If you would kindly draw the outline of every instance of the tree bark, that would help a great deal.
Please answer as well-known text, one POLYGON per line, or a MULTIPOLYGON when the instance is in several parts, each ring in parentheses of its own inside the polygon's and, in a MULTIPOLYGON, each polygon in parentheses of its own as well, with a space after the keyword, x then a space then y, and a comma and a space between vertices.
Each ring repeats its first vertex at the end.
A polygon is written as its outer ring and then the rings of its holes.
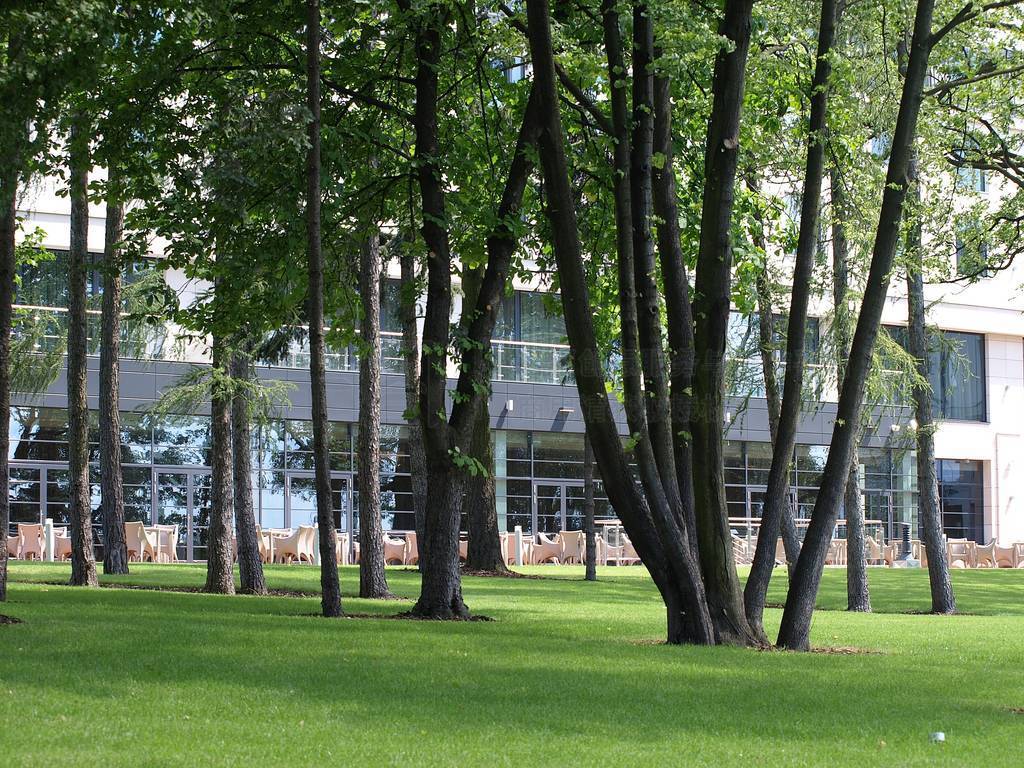
POLYGON ((245 391, 254 378, 249 355, 236 350, 231 362, 231 375, 234 385, 231 402, 231 426, 233 494, 236 542, 240 581, 240 592, 244 594, 267 595, 267 589, 257 534, 252 488, 251 443, 251 420, 250 403, 245 391))
MULTIPOLYGON (((16 149, 7 146, 0 172, 0 413, 10 414, 10 354, 16 260, 15 237, 17 222, 17 195, 18 173, 16 163, 16 149)), ((0 430, 0 478, 5 478, 4 489, 0 496, 0 603, 7 600, 7 537, 10 532, 9 470, 9 455, 10 441, 9 430, 0 430)))
MULTIPOLYGON (((909 260, 907 272, 908 318, 908 351, 914 359, 921 383, 913 388, 913 394, 916 422, 919 528, 926 552, 931 596, 931 613, 952 614, 957 611, 943 538, 934 442, 935 420, 933 410, 932 392, 924 382, 929 381, 929 353, 925 317, 923 266, 923 249, 919 214, 915 211, 906 249, 909 260)), ((913 194, 919 198, 920 194, 917 178, 916 158, 912 158, 909 175, 913 188, 913 194)))
POLYGON ((584 491, 584 528, 586 540, 585 565, 585 581, 597 581, 597 548, 595 518, 594 458, 594 454, 589 438, 585 436, 584 443, 584 464, 583 469, 584 491))
MULTIPOLYGON (((508 571, 501 545, 498 527, 494 473, 495 469, 489 412, 486 406, 479 409, 473 427, 471 454, 486 469, 486 473, 480 473, 468 479, 465 504, 468 538, 466 570, 481 571, 504 573, 508 571)), ((473 268, 464 263, 463 270, 463 286, 464 302, 467 307, 476 307, 483 270, 473 268)), ((463 318, 464 323, 470 319, 468 315, 463 318)))
POLYGON ((104 550, 103 570, 105 574, 127 574, 129 570, 125 530, 125 516, 122 479, 119 398, 119 366, 121 323, 121 297, 123 261, 120 243, 123 236, 125 205, 118 199, 117 172, 112 167, 108 172, 108 184, 110 188, 106 205, 104 271, 101 316, 100 375, 99 407, 101 504, 102 509, 104 550))
POLYGON ((88 439, 89 419, 87 397, 87 345, 88 193, 87 189, 90 160, 88 132, 82 124, 83 120, 80 116, 74 119, 69 144, 69 162, 71 217, 70 227, 67 385, 69 421, 69 459, 70 491, 69 516, 72 551, 72 568, 70 582, 72 586, 98 586, 93 547, 92 517, 89 472, 89 444, 88 439))
POLYGON ((694 358, 693 320, 685 258, 682 252, 674 163, 674 143, 672 133, 671 83, 667 76, 657 75, 654 80, 654 124, 653 151, 664 158, 660 168, 654 168, 652 175, 652 199, 654 213, 658 220, 656 228, 659 259, 664 282, 669 358, 671 430, 681 512, 693 559, 699 560, 694 504, 692 466, 691 400, 694 358))
POLYGON ((321 185, 320 52, 320 0, 306 0, 307 23, 306 32, 306 95, 310 118, 307 132, 309 144, 306 160, 306 211, 308 278, 308 311, 310 354, 310 372, 314 459, 321 572, 322 614, 326 617, 340 617, 342 613, 340 585, 336 557, 336 535, 333 519, 329 450, 325 360, 323 258, 321 239, 321 185))
POLYGON ((409 248, 403 248, 400 259, 402 289, 401 317, 403 340, 403 355, 405 382, 405 418, 408 426, 411 480, 416 538, 418 553, 417 567, 422 568, 422 553, 425 539, 424 528, 427 489, 426 478, 426 461, 419 409, 420 383, 420 348, 417 324, 415 287, 417 282, 415 253, 409 248))
POLYGON ((214 335, 212 343, 213 382, 211 389, 211 508, 207 547, 207 576, 204 591, 219 594, 235 594, 232 561, 232 520, 233 516, 232 489, 231 402, 230 387, 225 380, 228 374, 228 364, 225 340, 220 335, 214 335))
MULTIPOLYGON (((783 519, 791 509, 789 479, 801 407, 805 357, 806 323, 817 243, 820 203, 825 164, 825 135, 831 65, 830 59, 835 33, 838 0, 822 0, 815 70, 811 85, 811 108, 801 215, 791 293, 786 345, 786 367, 778 422, 773 444, 773 455, 755 556, 744 593, 746 614, 752 628, 760 637, 765 637, 762 621, 765 597, 774 566, 776 545, 783 519)), ((762 323, 772 324, 770 302, 768 308, 762 308, 762 323)))
MULTIPOLYGON (((534 89, 539 98, 541 129, 539 146, 553 246, 561 283, 561 298, 580 400, 586 426, 610 501, 624 523, 638 553, 651 574, 666 605, 668 642, 714 644, 715 638, 697 567, 681 531, 664 546, 660 534, 671 521, 666 503, 662 505, 657 522, 634 481, 612 414, 596 340, 578 233, 574 199, 570 189, 560 116, 547 0, 527 0, 529 42, 534 66, 534 89), (671 557, 666 555, 666 546, 671 548, 671 557)), ((606 36, 610 26, 607 14, 615 11, 604 5, 606 36)), ((632 271, 620 267, 620 278, 631 279, 632 271)), ((617 217, 629 211, 616 200, 617 217)))
POLYGON ((908 174, 932 42, 931 31, 934 0, 917 0, 911 49, 897 117, 868 278, 839 400, 829 454, 812 517, 787 598, 778 640, 779 645, 796 650, 807 650, 814 607, 824 564, 845 487, 849 477, 849 468, 857 433, 867 376, 885 302, 899 234, 905 199, 909 182, 908 174))
POLYGON ((380 307, 380 281, 382 266, 378 231, 374 228, 362 243, 360 265, 360 294, 363 312, 361 323, 362 353, 359 366, 359 416, 357 468, 359 485, 360 597, 374 599, 393 598, 386 580, 381 512, 380 475, 381 366, 380 307))
POLYGON ((739 146, 740 118, 745 82, 745 66, 750 43, 752 0, 726 0, 724 15, 718 33, 732 44, 718 53, 714 69, 712 110, 708 124, 694 313, 696 317, 694 395, 692 420, 694 489, 701 564, 709 610, 718 636, 724 642, 747 644, 758 642, 744 614, 743 597, 735 565, 725 496, 723 447, 725 348, 730 309, 732 253, 731 230, 739 146))
MULTIPOLYGON (((837 355, 837 382, 842 383, 850 347, 850 328, 852 324, 848 304, 849 270, 849 248, 846 232, 847 207, 844 188, 837 168, 833 165, 830 170, 830 182, 832 202, 833 290, 834 319, 837 355)), ((867 565, 863 502, 860 488, 858 447, 862 433, 858 430, 854 438, 848 478, 844 494, 843 506, 847 524, 847 577, 848 611, 871 612, 870 595, 867 577, 867 565)))

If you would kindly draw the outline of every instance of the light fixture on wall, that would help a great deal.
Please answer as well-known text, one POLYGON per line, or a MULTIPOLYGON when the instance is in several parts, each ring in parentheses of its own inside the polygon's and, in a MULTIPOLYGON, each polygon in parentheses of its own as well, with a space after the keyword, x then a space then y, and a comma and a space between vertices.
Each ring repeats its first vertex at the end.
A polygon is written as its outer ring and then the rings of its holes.
POLYGON ((576 411, 572 408, 564 405, 558 408, 558 414, 565 416, 573 414, 576 411))
POLYGON ((511 413, 514 409, 514 400, 509 398, 506 402, 505 407, 506 412, 511 413))

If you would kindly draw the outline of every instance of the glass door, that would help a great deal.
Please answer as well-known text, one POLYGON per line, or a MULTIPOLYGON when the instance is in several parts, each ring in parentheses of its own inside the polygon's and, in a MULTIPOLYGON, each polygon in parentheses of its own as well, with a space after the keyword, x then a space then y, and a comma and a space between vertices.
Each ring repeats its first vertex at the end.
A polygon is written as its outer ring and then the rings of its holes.
POLYGON ((893 518, 892 497, 888 491, 866 491, 862 494, 864 510, 865 530, 866 535, 890 541, 901 538, 901 532, 897 523, 893 518))
POLYGON ((156 493, 154 499, 155 524, 177 526, 177 538, 176 555, 178 560, 187 561, 206 560, 212 500, 211 474, 206 471, 156 471, 156 493))
POLYGON ((583 525, 583 486, 581 482, 543 481, 534 484, 534 529, 528 533, 556 533, 562 530, 581 530, 583 525))
MULTIPOLYGON (((301 525, 317 526, 317 512, 315 475, 304 473, 302 474, 290 474, 287 479, 287 510, 286 519, 288 527, 295 528, 301 525)), ((344 475, 336 475, 331 477, 332 505, 335 530, 347 531, 351 527, 349 498, 350 478, 344 475)))

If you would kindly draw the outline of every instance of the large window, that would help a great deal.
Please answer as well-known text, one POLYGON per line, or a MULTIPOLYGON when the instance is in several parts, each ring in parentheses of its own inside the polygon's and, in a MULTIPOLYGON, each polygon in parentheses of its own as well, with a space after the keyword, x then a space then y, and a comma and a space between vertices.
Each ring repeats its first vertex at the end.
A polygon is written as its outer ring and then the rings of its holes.
POLYGON ((943 530, 948 538, 965 538, 980 542, 984 541, 983 488, 982 462, 939 459, 938 468, 939 492, 942 510, 943 530))
MULTIPOLYGON (((930 339, 929 376, 935 413, 938 418, 946 420, 971 421, 987 421, 985 353, 985 337, 979 334, 945 331, 941 331, 930 339)), ((901 346, 907 348, 907 328, 900 326, 886 326, 885 331, 901 346)))
MULTIPOLYGON (((758 313, 744 314, 734 310, 729 317, 726 354, 727 359, 726 382, 727 391, 730 395, 741 396, 765 397, 765 390, 760 346, 759 317, 758 313)), ((774 315, 772 319, 771 349, 780 380, 784 373, 784 367, 788 318, 783 315, 774 315)), ((820 363, 820 339, 819 318, 808 316, 805 329, 805 364, 810 367, 820 363)), ((813 382, 807 382, 804 386, 813 385, 813 382)))

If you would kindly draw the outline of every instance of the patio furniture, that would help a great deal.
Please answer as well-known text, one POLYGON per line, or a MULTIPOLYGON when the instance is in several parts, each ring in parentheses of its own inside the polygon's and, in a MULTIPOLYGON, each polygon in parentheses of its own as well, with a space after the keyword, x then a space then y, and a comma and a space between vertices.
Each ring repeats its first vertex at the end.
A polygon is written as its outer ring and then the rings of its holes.
POLYGON ((620 558, 623 556, 624 546, 615 546, 609 543, 606 539, 602 539, 598 547, 600 553, 603 544, 604 553, 603 558, 599 558, 599 562, 603 564, 607 564, 611 563, 620 564, 620 558))
POLYGON ((973 567, 972 546, 973 543, 966 539, 949 539, 946 546, 947 550, 947 559, 951 568, 969 568, 973 567))
POLYGON ((54 535, 54 561, 58 561, 70 560, 72 556, 72 549, 71 538, 66 535, 54 535))
POLYGON ((582 563, 585 549, 585 532, 581 531, 560 531, 559 538, 561 542, 561 551, 559 555, 560 562, 564 564, 571 563, 582 563))
POLYGON ((1012 545, 1015 551, 1015 568, 1024 568, 1024 543, 1017 542, 1012 545))
POLYGON ((511 533, 500 533, 499 536, 501 549, 506 565, 515 565, 515 536, 511 533))
POLYGON ((631 541, 624 535, 623 537, 624 541, 619 560, 619 565, 638 565, 642 562, 631 541))
POLYGON ((18 524, 19 552, 20 558, 24 560, 42 560, 44 552, 44 527, 40 524, 18 524))
POLYGON ((382 534, 383 538, 384 561, 386 565, 391 564, 402 565, 405 563, 406 543, 405 539, 394 538, 390 536, 386 532, 382 534))
POLYGON ((893 541, 883 545, 882 549, 883 555, 883 560, 884 564, 891 567, 899 557, 900 551, 900 543, 897 541, 893 541))
POLYGON ((336 564, 341 565, 347 564, 348 548, 348 532, 336 532, 335 551, 335 556, 336 564))
POLYGON ((538 536, 538 542, 533 546, 531 556, 530 562, 534 564, 542 564, 552 562, 558 565, 562 547, 561 541, 557 533, 551 536, 541 533, 538 536))
POLYGON ((125 523, 125 538, 129 562, 142 562, 148 557, 151 562, 156 560, 155 553, 158 540, 156 535, 147 530, 142 522, 131 521, 125 523))
POLYGON ((1016 550, 1014 545, 1002 546, 994 544, 994 555, 995 567, 1000 568, 1013 568, 1017 566, 1016 557, 1016 550))
POLYGON ((877 540, 870 536, 865 537, 866 553, 866 559, 869 564, 876 565, 884 563, 882 547, 877 540))
POLYGON ((415 531, 410 531, 405 534, 405 546, 404 565, 417 565, 419 560, 417 535, 415 531))
POLYGON ((460 538, 458 551, 459 555, 459 561, 463 563, 467 561, 468 557, 468 540, 460 538))
POLYGON ((846 539, 833 539, 830 543, 826 556, 826 564, 836 566, 846 565, 847 557, 848 552, 846 539))
POLYGON ((20 538, 16 535, 12 536, 8 535, 6 540, 7 544, 7 554, 9 558, 14 559, 18 558, 20 554, 20 538))
POLYGON ((997 568, 996 555, 996 545, 994 540, 986 544, 979 544, 975 543, 973 547, 973 567, 978 568, 997 568))
POLYGON ((157 524, 146 529, 156 537, 155 555, 154 562, 178 562, 177 550, 179 537, 179 524, 157 524))
POLYGON ((274 552, 275 562, 288 563, 295 562, 313 564, 314 554, 316 529, 312 526, 300 526, 294 532, 286 536, 276 536, 274 540, 274 552))

